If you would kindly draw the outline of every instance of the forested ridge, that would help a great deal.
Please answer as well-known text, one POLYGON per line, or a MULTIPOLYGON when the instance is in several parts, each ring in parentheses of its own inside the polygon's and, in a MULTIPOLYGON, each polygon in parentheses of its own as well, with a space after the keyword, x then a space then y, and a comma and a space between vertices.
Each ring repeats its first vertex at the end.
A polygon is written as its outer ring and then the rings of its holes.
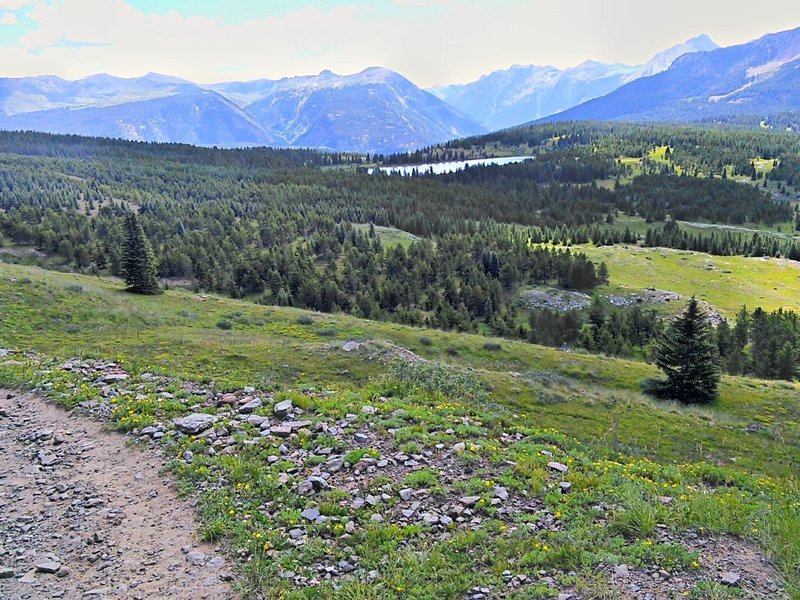
MULTIPOLYGON (((52 267, 123 276, 126 214, 135 211, 152 250, 158 275, 170 285, 180 284, 262 302, 463 331, 484 331, 550 345, 576 345, 594 352, 647 357, 665 322, 659 312, 643 308, 623 309, 596 303, 587 311, 564 313, 525 308, 518 300, 518 291, 534 284, 589 291, 608 279, 609 266, 593 262, 571 245, 637 244, 695 250, 723 255, 774 256, 797 260, 800 252, 792 236, 735 232, 688 233, 677 221, 766 226, 795 224, 796 206, 786 199, 798 155, 796 136, 715 128, 582 124, 558 124, 524 128, 442 146, 413 156, 379 157, 320 153, 310 150, 224 150, 26 133, 0 133, 0 242, 6 246, 34 248, 42 254, 25 258, 52 267), (536 149, 535 159, 512 165, 473 167, 452 174, 406 177, 371 174, 361 167, 377 159, 386 163, 474 150, 479 140, 483 149, 522 144, 536 149), (384 246, 374 227, 394 227, 413 235, 405 244, 384 246), (641 219, 650 225, 644 233, 612 226, 622 216, 641 219), (755 156, 770 168, 756 173, 755 156), (638 158, 634 170, 624 156, 638 158)), ((787 370, 749 366, 755 358, 732 359, 719 352, 736 369, 780 375, 787 370)), ((785 336, 797 361, 797 335, 785 336)))

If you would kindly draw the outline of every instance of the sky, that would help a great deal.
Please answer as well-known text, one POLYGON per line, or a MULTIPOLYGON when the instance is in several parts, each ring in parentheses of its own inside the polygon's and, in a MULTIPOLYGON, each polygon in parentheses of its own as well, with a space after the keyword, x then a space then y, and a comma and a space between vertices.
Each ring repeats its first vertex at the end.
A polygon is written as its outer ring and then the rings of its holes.
POLYGON ((640 65, 661 50, 704 32, 722 46, 746 42, 767 33, 800 27, 800 1, 774 0, 762 11, 749 0, 671 0, 667 2, 632 2, 628 0, 343 0, 0 0, 0 76, 56 75, 71 79, 102 72, 130 78, 154 71, 205 83, 316 74, 327 68, 339 74, 351 74, 375 65, 398 71, 422 87, 472 81, 483 74, 519 63, 571 67, 588 59, 640 65))

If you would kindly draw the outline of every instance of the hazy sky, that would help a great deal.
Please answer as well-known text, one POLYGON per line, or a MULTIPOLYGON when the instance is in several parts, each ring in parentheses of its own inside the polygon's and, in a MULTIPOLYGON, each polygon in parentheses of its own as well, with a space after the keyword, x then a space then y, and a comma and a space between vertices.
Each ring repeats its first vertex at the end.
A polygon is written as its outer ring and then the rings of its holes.
POLYGON ((201 82, 268 78, 317 73, 326 68, 346 75, 376 64, 396 70, 423 86, 470 81, 488 72, 517 64, 550 64, 561 67, 573 66, 587 59, 635 64, 647 61, 655 52, 704 32, 722 46, 745 42, 767 33, 800 26, 800 1, 776 0, 758 5, 749 0, 671 0, 667 2, 637 2, 617 0, 378 0, 364 2, 331 0, 0 0, 0 76, 53 74, 72 79, 101 71, 121 76, 136 76, 152 71, 184 77, 201 82))

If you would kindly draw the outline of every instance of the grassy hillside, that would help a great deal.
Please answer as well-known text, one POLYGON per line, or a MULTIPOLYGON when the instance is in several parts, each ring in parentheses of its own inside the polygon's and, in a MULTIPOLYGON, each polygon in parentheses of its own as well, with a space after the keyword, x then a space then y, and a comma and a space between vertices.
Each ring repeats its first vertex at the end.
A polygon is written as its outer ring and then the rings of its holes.
MULTIPOLYGON (((659 537, 658 522, 677 532, 693 529, 733 533, 759 543, 787 578, 788 590, 798 592, 800 501, 795 476, 800 470, 800 385, 724 377, 719 404, 702 409, 651 401, 638 391, 642 379, 657 372, 647 364, 562 352, 525 343, 419 329, 175 291, 149 298, 124 294, 118 281, 49 272, 27 267, 0 264, 0 347, 39 351, 57 360, 51 364, 42 357, 0 364, 0 385, 53 384, 40 388, 69 404, 97 393, 58 368, 58 360, 78 356, 116 359, 139 383, 139 400, 123 395, 114 414, 119 428, 140 428, 188 410, 193 390, 179 382, 192 382, 235 393, 250 384, 276 401, 291 397, 312 422, 344 419, 346 412, 360 415, 351 425, 367 435, 372 448, 354 445, 349 436, 287 442, 307 449, 326 444, 362 457, 397 452, 434 456, 425 468, 408 468, 358 481, 362 493, 387 494, 381 521, 351 507, 342 488, 327 490, 312 502, 287 488, 272 484, 284 462, 264 462, 278 447, 240 430, 235 457, 206 458, 192 438, 167 437, 176 456, 194 448, 195 459, 176 462, 176 470, 193 490, 204 479, 217 482, 203 496, 206 537, 227 539, 233 549, 246 548, 256 560, 245 565, 241 581, 247 594, 260 587, 268 597, 332 597, 328 584, 299 591, 284 576, 286 571, 304 573, 313 563, 354 554, 362 558, 355 578, 345 579, 337 598, 462 597, 470 587, 505 585, 503 571, 553 573, 559 588, 588 593, 606 587, 604 564, 658 565, 670 572, 682 572, 701 589, 714 578, 714 560, 659 537), (485 519, 480 527, 404 524, 393 496, 406 486, 439 506, 463 495, 481 498, 474 511, 485 519), (316 506, 334 519, 324 527, 308 527, 301 547, 288 541, 302 509, 316 506), (529 508, 497 513, 492 490, 499 484, 529 508), (176 400, 166 400, 142 373, 168 376, 176 400), (287 512, 251 518, 266 495, 287 512), (553 472, 542 449, 570 468, 569 476, 553 472), (360 406, 379 404, 377 418, 361 413, 360 406), (571 482, 573 493, 558 494, 559 478, 571 482), (350 340, 363 344, 349 353, 342 346, 350 340), (524 524, 543 520, 551 525, 529 528, 524 524), (465 441, 464 454, 448 449, 465 441), (599 503, 610 507, 599 513, 589 508, 599 503), (666 506, 658 496, 675 498, 666 506)), ((537 584, 509 597, 547 598, 554 588, 537 584)), ((305 473, 320 462, 308 456, 305 473)))
POLYGON ((732 317, 744 303, 752 307, 759 306, 769 310, 781 308, 796 310, 800 309, 800 264, 780 259, 733 256, 716 256, 695 252, 656 248, 643 248, 634 246, 596 247, 587 245, 577 247, 594 261, 605 261, 610 271, 610 286, 622 289, 636 290, 651 287, 673 291, 685 296, 697 295, 728 317, 732 317))

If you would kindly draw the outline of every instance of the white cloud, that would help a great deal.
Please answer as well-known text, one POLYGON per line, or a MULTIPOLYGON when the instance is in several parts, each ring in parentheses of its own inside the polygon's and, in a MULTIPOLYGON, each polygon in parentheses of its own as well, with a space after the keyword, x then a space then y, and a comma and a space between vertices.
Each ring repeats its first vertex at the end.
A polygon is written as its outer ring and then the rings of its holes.
POLYGON ((15 11, 19 9, 32 3, 34 0, 0 0, 0 10, 10 10, 15 11))
POLYGON ((0 15, 0 25, 13 26, 17 24, 16 12, 6 12, 1 14, 0 15))
POLYGON ((371 3, 348 0, 338 7, 326 10, 308 6, 278 17, 260 18, 236 25, 198 16, 184 17, 175 10, 166 14, 146 14, 122 0, 70 0, 50 1, 0 0, 0 7, 30 5, 26 14, 37 25, 21 37, 20 47, 0 47, 0 63, 5 76, 51 73, 74 78, 101 71, 129 77, 152 70, 203 82, 276 77, 314 73, 327 69, 348 74, 376 64, 397 70, 422 86, 471 80, 484 73, 516 63, 574 65, 588 58, 629 63, 643 62, 662 49, 704 31, 721 44, 741 42, 771 30, 776 31, 800 23, 800 2, 775 0, 770 11, 753 11, 746 0, 729 0, 725 11, 694 0, 674 0, 669 10, 653 20, 650 5, 617 0, 514 0, 483 2, 476 0, 393 0, 394 10, 377 9, 371 3), (746 21, 739 18, 743 11, 750 15, 746 21))

